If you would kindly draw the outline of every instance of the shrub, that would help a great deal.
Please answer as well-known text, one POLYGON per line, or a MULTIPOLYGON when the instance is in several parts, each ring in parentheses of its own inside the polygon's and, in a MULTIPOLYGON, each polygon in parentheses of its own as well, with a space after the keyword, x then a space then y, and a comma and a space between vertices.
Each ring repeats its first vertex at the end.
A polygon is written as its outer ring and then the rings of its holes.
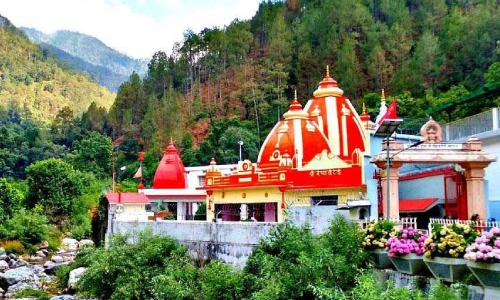
POLYGON ((7 238, 10 240, 19 240, 26 249, 30 245, 35 245, 46 239, 49 232, 48 219, 43 213, 43 209, 41 206, 37 206, 31 210, 20 209, 14 216, 6 222, 5 226, 9 233, 7 238))
POLYGON ((22 290, 15 294, 14 298, 28 298, 35 297, 35 299, 40 300, 48 300, 51 298, 49 293, 43 290, 33 289, 31 288, 27 288, 22 290))
POLYGON ((20 241, 15 240, 13 241, 2 241, 1 246, 8 254, 21 254, 26 253, 26 250, 20 241))

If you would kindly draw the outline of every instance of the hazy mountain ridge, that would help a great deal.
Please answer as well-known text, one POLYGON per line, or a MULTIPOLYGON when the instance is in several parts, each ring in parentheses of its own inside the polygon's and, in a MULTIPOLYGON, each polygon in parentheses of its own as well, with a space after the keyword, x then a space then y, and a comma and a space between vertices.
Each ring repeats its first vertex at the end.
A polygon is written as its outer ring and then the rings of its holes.
POLYGON ((98 107, 110 108, 116 96, 86 73, 77 71, 75 69, 66 67, 51 54, 47 51, 43 51, 40 46, 31 42, 25 33, 16 28, 8 19, 0 15, 0 105, 7 109, 22 110, 24 118, 43 121, 51 121, 64 107, 69 107, 74 114, 78 115, 86 111, 93 101, 98 107))
POLYGON ((134 59, 109 47, 97 38, 77 32, 65 30, 58 31, 51 34, 47 34, 32 28, 21 27, 21 29, 29 38, 33 42, 39 44, 44 49, 51 52, 60 59, 76 69, 87 72, 101 84, 107 87, 112 91, 116 92, 121 84, 127 80, 134 71, 142 77, 147 72, 148 59, 134 59))

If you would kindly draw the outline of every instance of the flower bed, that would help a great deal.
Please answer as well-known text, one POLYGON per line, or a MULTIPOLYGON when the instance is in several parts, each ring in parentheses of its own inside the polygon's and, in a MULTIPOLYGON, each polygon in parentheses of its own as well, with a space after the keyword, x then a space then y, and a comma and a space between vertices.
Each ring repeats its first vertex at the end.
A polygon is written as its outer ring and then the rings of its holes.
POLYGON ((391 257, 394 257, 408 254, 413 253, 419 256, 424 254, 425 248, 424 242, 429 237, 421 231, 416 230, 412 227, 404 229, 395 229, 392 233, 386 244, 386 249, 391 257))
POLYGON ((482 235, 476 238, 475 241, 466 248, 466 253, 464 256, 464 258, 471 261, 484 262, 489 262, 496 263, 500 262, 500 227, 493 227, 488 231, 483 232, 482 235))
POLYGON ((474 241, 478 234, 469 224, 458 224, 458 223, 442 225, 435 222, 432 226, 431 234, 425 241, 425 257, 429 258, 438 257, 461 258, 464 256, 466 247, 474 241))
POLYGON ((365 228, 360 231, 363 236, 363 245, 365 250, 385 249, 386 245, 391 233, 395 229, 396 223, 388 220, 381 220, 377 222, 372 222, 368 224, 365 228))

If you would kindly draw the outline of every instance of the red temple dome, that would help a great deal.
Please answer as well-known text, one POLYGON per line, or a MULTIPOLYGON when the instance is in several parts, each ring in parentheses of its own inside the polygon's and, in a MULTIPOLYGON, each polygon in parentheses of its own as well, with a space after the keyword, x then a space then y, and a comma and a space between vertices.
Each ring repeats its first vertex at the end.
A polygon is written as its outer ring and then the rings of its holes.
POLYGON ((331 153, 331 149, 327 139, 321 131, 310 119, 308 113, 302 110, 302 106, 297 100, 296 95, 294 100, 290 105, 289 111, 284 114, 284 119, 276 124, 265 140, 258 157, 258 165, 261 170, 275 170, 281 167, 290 166, 290 161, 293 169, 307 169, 307 165, 315 158, 319 158, 322 156, 327 156, 331 153))
POLYGON ((153 189, 182 189, 187 188, 187 184, 185 168, 179 155, 177 149, 171 141, 166 149, 157 169, 154 177, 153 184, 153 189))
POLYGON ((343 94, 336 81, 331 77, 327 67, 327 74, 319 84, 317 90, 312 94, 315 96, 306 103, 304 110, 311 115, 311 120, 327 138, 331 146, 333 154, 347 162, 353 162, 358 160, 359 153, 365 151, 364 125, 362 120, 348 99, 343 94))

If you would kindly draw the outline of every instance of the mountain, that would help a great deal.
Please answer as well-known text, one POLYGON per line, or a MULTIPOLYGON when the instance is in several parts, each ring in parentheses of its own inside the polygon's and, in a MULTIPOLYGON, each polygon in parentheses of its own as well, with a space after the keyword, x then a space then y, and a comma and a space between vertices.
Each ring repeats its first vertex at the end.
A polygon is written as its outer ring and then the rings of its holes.
POLYGON ((28 36, 31 41, 40 45, 44 51, 47 51, 53 54, 60 60, 72 67, 78 70, 87 72, 91 77, 95 79, 102 85, 107 87, 111 91, 116 92, 121 84, 127 81, 133 72, 138 73, 141 77, 147 72, 148 59, 134 59, 107 46, 98 39, 78 32, 64 30, 49 34, 44 33, 32 28, 21 27, 20 29, 28 36))
POLYGON ((61 65, 63 64, 47 51, 43 51, 40 46, 32 43, 24 33, 17 28, 6 18, 0 15, 0 105, 5 108, 21 111, 24 118, 43 121, 52 121, 64 107, 69 107, 76 116, 87 110, 93 102, 99 107, 109 109, 116 96, 106 88, 100 85, 87 74, 61 65))

